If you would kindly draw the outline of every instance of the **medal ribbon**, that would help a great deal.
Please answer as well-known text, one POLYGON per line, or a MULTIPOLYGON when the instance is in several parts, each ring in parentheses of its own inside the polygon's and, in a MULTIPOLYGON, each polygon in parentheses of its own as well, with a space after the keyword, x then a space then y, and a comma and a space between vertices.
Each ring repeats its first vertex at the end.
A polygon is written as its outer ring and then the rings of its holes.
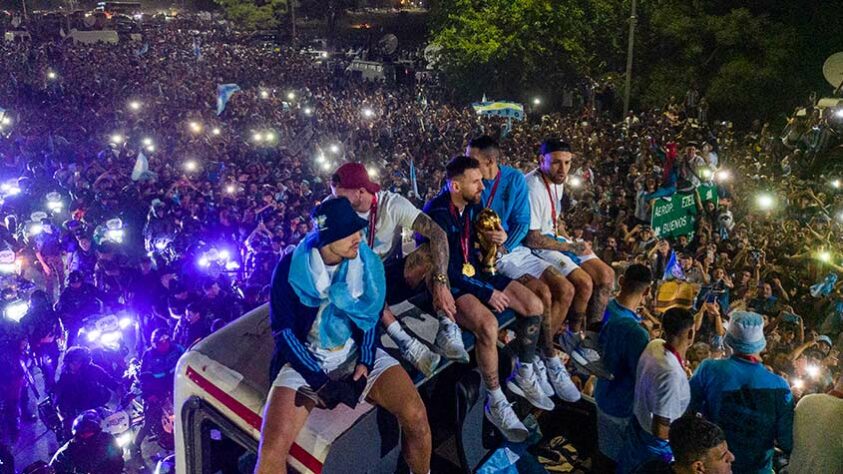
POLYGON ((373 194, 372 203, 370 210, 368 222, 368 244, 372 249, 374 246, 374 239, 376 231, 376 227, 378 208, 378 198, 376 194, 373 194))
POLYGON ((499 171, 492 186, 489 197, 487 199, 485 206, 486 208, 490 208, 496 194, 497 189, 501 179, 501 172, 499 171))
MULTIPOLYGON (((469 262, 469 231, 470 233, 468 214, 468 209, 465 209, 463 219, 464 223, 463 228, 460 232, 460 242, 461 252, 463 256, 463 262, 464 264, 469 262)), ((449 206, 449 208, 451 214, 455 221, 459 222, 459 215, 452 201, 449 206)))
MULTIPOLYGON (((544 184, 549 198, 551 202, 551 206, 552 218, 554 234, 558 236, 558 229, 556 205, 558 201, 558 196, 554 185, 554 192, 552 195, 549 183, 543 174, 541 174, 542 178, 544 184), (556 198, 554 201, 554 197, 556 198)), ((541 171, 538 172, 541 173, 541 171)))

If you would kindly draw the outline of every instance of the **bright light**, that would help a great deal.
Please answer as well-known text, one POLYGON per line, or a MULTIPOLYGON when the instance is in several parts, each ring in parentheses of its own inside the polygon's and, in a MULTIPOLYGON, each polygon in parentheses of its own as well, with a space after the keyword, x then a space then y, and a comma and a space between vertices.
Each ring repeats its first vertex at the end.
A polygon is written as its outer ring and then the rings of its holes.
POLYGON ((12 119, 10 117, 6 116, 5 116, 1 119, 0 120, 0 125, 7 126, 11 124, 12 123, 12 119))
POLYGON ((821 261, 825 263, 831 262, 832 256, 830 252, 826 250, 822 250, 817 253, 817 258, 821 261))
POLYGON ((797 378, 793 380, 793 387, 797 389, 800 389, 804 388, 804 381, 802 380, 803 379, 797 378))
POLYGON ((225 189, 226 193, 231 194, 235 194, 236 190, 236 188, 234 185, 228 184, 225 189))
POLYGON ((188 123, 190 130, 194 133, 201 133, 202 129, 202 125, 198 122, 194 121, 192 121, 188 123))
POLYGON ((839 118, 843 118, 843 108, 842 108, 835 110, 835 116, 839 118))
POLYGON ((275 141, 276 137, 275 133, 270 131, 265 133, 265 139, 269 142, 275 141))
POLYGON ((192 160, 189 160, 184 163, 184 167, 186 171, 191 172, 195 171, 198 169, 198 165, 196 161, 192 160))
POLYGON ((64 205, 62 201, 48 201, 46 205, 47 209, 52 212, 60 212, 63 208, 64 205))
POLYGON ((287 93, 287 99, 289 100, 293 100, 296 98, 296 94, 292 91, 287 93))
POLYGON ((33 235, 37 235, 43 232, 43 225, 40 223, 33 223, 30 228, 30 233, 33 235))
POLYGON ((86 334, 86 339, 90 342, 94 342, 98 340, 102 334, 102 333, 99 329, 94 329, 92 330, 86 334))
POLYGON ((229 261, 225 263, 225 268, 227 271, 231 271, 238 270, 240 267, 238 263, 234 261, 229 261))
POLYGON ((328 57, 328 53, 323 51, 323 52, 320 53, 320 55, 322 58, 326 58, 328 57))
POLYGON ((135 100, 131 101, 130 101, 128 105, 131 110, 136 111, 140 110, 141 106, 142 106, 141 102, 135 100))
POLYGON ((260 96, 262 99, 266 99, 269 98, 269 92, 265 90, 261 90, 260 92, 260 96))
POLYGON ((0 274, 11 274, 16 273, 17 269, 17 267, 16 263, 0 263, 0 274))
POLYGON ((124 317, 119 320, 119 325, 121 329, 125 329, 129 327, 134 324, 134 320, 132 318, 128 317, 124 317))
POLYGON ((111 229, 106 231, 106 235, 107 239, 117 243, 122 243, 124 236, 124 229, 111 229))
POLYGON ((711 169, 707 168, 702 168, 700 171, 700 177, 706 180, 708 180, 712 178, 713 177, 713 173, 711 169))
POLYGON ((121 339, 121 333, 116 331, 105 333, 100 337, 100 340, 103 344, 110 345, 114 344, 121 339))
POLYGON ((27 312, 29 308, 28 302, 21 300, 17 300, 12 302, 6 307, 4 311, 4 315, 6 318, 15 322, 19 322, 27 312))
POLYGON ((229 260, 230 258, 230 254, 228 250, 223 249, 218 252, 218 255, 219 259, 224 260, 229 260))
POLYGON ((157 250, 164 250, 169 244, 170 243, 166 240, 160 239, 156 241, 154 245, 157 250))
POLYGON ((116 439, 118 446, 122 448, 126 446, 132 442, 134 437, 132 432, 129 430, 119 435, 116 439))
POLYGON ((316 162, 320 164, 325 163, 325 159, 324 155, 320 154, 316 156, 316 162))
POLYGON ((8 196, 15 195, 19 194, 21 191, 16 182, 12 181, 11 183, 4 183, 0 184, 0 192, 8 196))
POLYGON ((122 135, 118 134, 113 134, 110 139, 111 139, 111 143, 116 144, 120 144, 124 142, 124 138, 122 135))
POLYGON ((370 108, 367 107, 362 110, 363 117, 370 118, 374 116, 375 115, 374 111, 370 108))
POLYGON ((533 99, 533 105, 537 106, 541 104, 541 99, 537 97, 533 99))
POLYGON ((327 171, 331 169, 331 164, 328 162, 326 161, 322 163, 322 166, 323 170, 327 171))
POLYGON ((214 128, 213 128, 211 132, 213 136, 214 135, 217 136, 221 134, 221 132, 220 128, 216 127, 214 128))
POLYGON ((47 77, 49 80, 53 80, 57 79, 58 76, 57 75, 54 71, 48 71, 47 76, 47 77))
POLYGON ((147 147, 152 146, 153 144, 152 138, 146 137, 142 139, 142 144, 147 147))
POLYGON ((329 148, 330 152, 335 154, 339 153, 340 149, 338 145, 334 144, 331 144, 329 148))
POLYGON ((202 267, 208 267, 210 264, 209 260, 205 257, 201 257, 198 262, 199 266, 202 267))
POLYGON ((378 172, 375 168, 369 167, 368 169, 367 167, 367 172, 370 178, 375 178, 378 176, 378 172))
POLYGON ((724 182, 730 180, 731 178, 731 173, 730 171, 725 169, 721 169, 716 172, 714 176, 716 181, 720 182, 724 182))
POLYGON ((775 200, 773 196, 764 192, 763 194, 759 194, 756 198, 756 202, 758 206, 762 210, 768 210, 772 209, 775 203, 775 200))
POLYGON ((576 176, 570 176, 568 180, 568 185, 569 183, 570 187, 576 189, 581 187, 582 185, 582 180, 580 177, 576 176))
POLYGON ((305 107, 303 110, 304 114, 309 116, 312 115, 313 110, 309 107, 305 107))
POLYGON ((258 132, 254 132, 252 137, 255 142, 259 142, 263 141, 264 137, 262 133, 258 132))
POLYGON ((806 367, 806 371, 809 376, 814 379, 817 379, 819 375, 820 371, 819 367, 815 365, 809 365, 806 367))
POLYGON ((835 179, 830 182, 831 186, 836 189, 840 189, 843 184, 840 179, 835 179))

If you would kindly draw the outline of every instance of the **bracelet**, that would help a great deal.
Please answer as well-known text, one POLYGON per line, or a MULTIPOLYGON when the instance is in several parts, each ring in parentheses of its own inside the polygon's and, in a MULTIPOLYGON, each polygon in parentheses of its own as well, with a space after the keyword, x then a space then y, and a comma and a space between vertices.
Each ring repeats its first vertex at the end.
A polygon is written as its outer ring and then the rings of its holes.
POLYGON ((445 274, 441 273, 435 273, 432 277, 432 283, 438 283, 443 285, 448 286, 448 280, 445 274))

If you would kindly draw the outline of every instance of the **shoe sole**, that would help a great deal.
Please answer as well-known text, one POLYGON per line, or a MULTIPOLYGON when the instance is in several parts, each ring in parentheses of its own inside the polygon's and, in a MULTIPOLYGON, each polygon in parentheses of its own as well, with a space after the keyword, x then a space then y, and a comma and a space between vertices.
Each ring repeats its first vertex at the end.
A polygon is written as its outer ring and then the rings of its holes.
MULTIPOLYGON (((525 429, 523 432, 523 436, 507 436, 506 431, 499 426, 492 418, 488 409, 484 408, 484 414, 486 418, 502 435, 505 438, 510 442, 517 443, 521 443, 527 440, 529 436, 529 432, 525 429)), ((518 433, 521 434, 521 430, 518 430, 518 433)))
POLYGON ((603 379, 611 381, 615 378, 612 374, 602 369, 593 367, 592 362, 588 360, 577 352, 575 351, 571 354, 569 354, 571 359, 577 367, 591 374, 603 379))
POLYGON ((463 349, 461 352, 451 353, 443 349, 442 349, 440 345, 436 344, 436 349, 437 347, 439 353, 446 358, 451 361, 465 364, 470 361, 470 357, 468 353, 463 349))
POLYGON ((551 405, 548 407, 539 405, 530 398, 526 396, 525 392, 512 380, 507 380, 507 388, 512 392, 528 401, 533 407, 546 411, 551 411, 555 408, 555 404, 551 401, 551 405))

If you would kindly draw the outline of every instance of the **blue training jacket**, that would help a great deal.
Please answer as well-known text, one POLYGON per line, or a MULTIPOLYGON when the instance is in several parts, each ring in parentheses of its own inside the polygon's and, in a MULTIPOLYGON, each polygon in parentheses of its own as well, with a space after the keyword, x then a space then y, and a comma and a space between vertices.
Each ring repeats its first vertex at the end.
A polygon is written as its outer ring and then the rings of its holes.
MULTIPOLYGON (((499 166, 500 180, 494 198, 489 207, 500 216, 503 228, 509 236, 503 246, 510 252, 519 246, 529 231, 530 217, 529 193, 524 175, 520 171, 508 166, 499 166)), ((489 180, 483 180, 485 188, 482 194, 481 204, 485 207, 494 186, 495 179, 489 180)))

